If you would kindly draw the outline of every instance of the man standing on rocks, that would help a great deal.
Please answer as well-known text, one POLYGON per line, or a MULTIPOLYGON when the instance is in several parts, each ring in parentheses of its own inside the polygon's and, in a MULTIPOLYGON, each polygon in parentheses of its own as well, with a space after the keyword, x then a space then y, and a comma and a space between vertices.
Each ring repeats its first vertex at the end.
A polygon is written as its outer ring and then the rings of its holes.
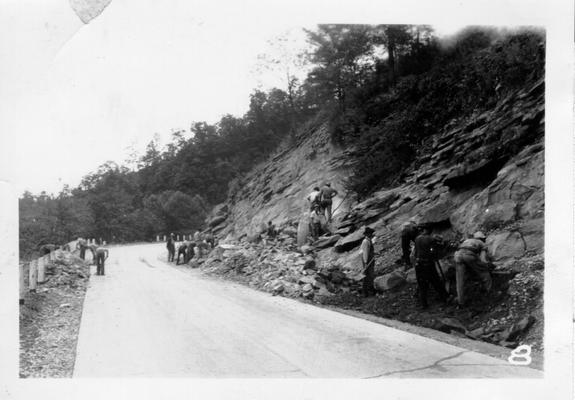
POLYGON ((411 248, 411 242, 415 242, 416 239, 419 233, 419 228, 414 219, 413 218, 402 225, 401 230, 402 261, 403 261, 406 270, 411 268, 411 262, 410 258, 411 248))
POLYGON ((312 192, 308 195, 306 199, 307 199, 309 203, 310 211, 313 211, 315 205, 318 204, 319 206, 320 202, 319 201, 320 191, 319 187, 314 187, 312 192))
POLYGON ((415 268, 416 278, 418 285, 418 291, 421 305, 423 309, 428 308, 427 295, 430 284, 446 303, 449 296, 437 272, 435 264, 438 256, 438 248, 437 239, 431 235, 431 226, 427 224, 420 225, 422 233, 415 239, 415 268))
POLYGON ((362 262, 365 276, 363 280, 363 295, 366 297, 373 296, 375 293, 374 283, 375 275, 375 268, 374 248, 372 240, 374 235, 374 230, 369 227, 364 227, 364 239, 361 245, 362 262))
POLYGON ((492 284, 487 247, 485 243, 486 237, 482 232, 476 232, 473 236, 473 238, 467 239, 460 245, 454 256, 454 260, 456 264, 456 284, 458 305, 463 306, 465 302, 464 288, 465 284, 465 274, 467 268, 471 269, 480 279, 484 289, 487 293, 491 290, 492 284), (487 259, 487 262, 482 261, 487 259))
POLYGON ((321 220, 322 216, 320 213, 320 206, 316 203, 310 213, 310 233, 313 240, 316 241, 318 238, 321 232, 321 220))
POLYGON ((331 188, 331 184, 328 182, 322 188, 319 195, 321 203, 321 207, 325 210, 326 214, 327 222, 330 223, 332 218, 332 204, 333 198, 339 193, 335 189, 331 188))

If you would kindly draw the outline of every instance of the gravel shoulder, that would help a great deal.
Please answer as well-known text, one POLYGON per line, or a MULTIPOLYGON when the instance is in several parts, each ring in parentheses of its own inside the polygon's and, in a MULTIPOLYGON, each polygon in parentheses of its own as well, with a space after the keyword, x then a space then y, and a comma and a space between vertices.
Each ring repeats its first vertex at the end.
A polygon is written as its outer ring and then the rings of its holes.
POLYGON ((67 378, 72 377, 74 367, 78 334, 82 313, 84 299, 89 279, 89 264, 67 252, 57 251, 57 258, 48 265, 46 271, 47 282, 38 285, 36 293, 28 292, 25 297, 24 304, 20 306, 19 334, 20 338, 20 359, 19 374, 20 378, 67 378))

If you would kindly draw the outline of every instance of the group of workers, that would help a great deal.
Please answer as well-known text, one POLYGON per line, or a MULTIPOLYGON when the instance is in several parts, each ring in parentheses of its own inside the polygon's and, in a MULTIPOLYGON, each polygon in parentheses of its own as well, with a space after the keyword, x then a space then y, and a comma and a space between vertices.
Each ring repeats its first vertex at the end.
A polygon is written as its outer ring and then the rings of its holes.
POLYGON ((331 222, 333 215, 332 206, 334 197, 338 194, 337 190, 333 189, 330 183, 326 182, 321 189, 317 186, 313 188, 313 190, 306 198, 309 208, 309 215, 310 225, 309 227, 311 239, 316 240, 322 234, 322 230, 327 224, 331 222))
MULTIPOLYGON (((445 242, 439 235, 432 235, 432 224, 417 224, 415 219, 411 219, 401 227, 401 234, 402 262, 406 271, 412 267, 411 248, 413 243, 414 266, 418 289, 417 294, 422 308, 428 308, 428 294, 430 285, 435 290, 444 302, 450 302, 455 299, 447 291, 445 285, 445 278, 439 262, 445 242)), ((490 292, 492 285, 491 272, 493 265, 490 259, 485 242, 487 237, 481 232, 476 232, 473 236, 460 243, 454 255, 457 293, 455 298, 459 306, 464 306, 466 301, 464 288, 467 274, 471 272, 478 277, 485 292, 490 292)), ((312 192, 306 198, 309 209, 309 223, 310 236, 314 241, 318 239, 332 219, 333 214, 332 207, 333 199, 338 193, 327 181, 322 188, 314 187, 312 192)), ((375 294, 374 282, 375 278, 375 255, 373 241, 375 232, 371 227, 365 227, 361 250, 364 276, 363 285, 363 294, 367 297, 375 294)))
MULTIPOLYGON (((415 272, 418 289, 418 295, 421 307, 424 309, 428 308, 428 290, 431 285, 442 300, 447 303, 453 299, 445 289, 443 273, 439 261, 442 255, 441 250, 444 245, 443 237, 436 235, 432 235, 432 226, 428 224, 417 224, 411 220, 402 226, 401 233, 402 259, 406 270, 411 268, 411 243, 414 244, 413 254, 415 263, 415 272)), ((480 278, 484 292, 489 293, 492 287, 491 270, 493 266, 488 253, 486 243, 486 236, 481 232, 476 232, 473 236, 460 243, 454 255, 456 279, 456 300, 459 307, 466 305, 465 288, 466 275, 471 272, 480 278)), ((367 226, 364 230, 364 239, 361 245, 361 250, 364 273, 363 292, 366 297, 376 294, 373 284, 375 278, 374 265, 375 260, 373 242, 374 230, 367 226)))
MULTIPOLYGON (((207 253, 216 246, 216 238, 211 227, 204 235, 198 231, 194 233, 192 241, 184 241, 179 245, 177 250, 176 265, 179 265, 180 261, 181 256, 184 264, 188 263, 197 253, 200 258, 203 253, 207 253)), ((166 247, 168 251, 168 262, 174 262, 176 250, 176 241, 173 233, 171 233, 167 240, 166 247)))
POLYGON ((85 260, 86 250, 90 250, 92 254, 92 260, 96 265, 97 269, 96 274, 101 276, 105 275, 105 261, 109 255, 109 250, 103 247, 98 244, 88 244, 86 240, 82 238, 79 238, 76 243, 76 249, 80 251, 80 259, 85 260))

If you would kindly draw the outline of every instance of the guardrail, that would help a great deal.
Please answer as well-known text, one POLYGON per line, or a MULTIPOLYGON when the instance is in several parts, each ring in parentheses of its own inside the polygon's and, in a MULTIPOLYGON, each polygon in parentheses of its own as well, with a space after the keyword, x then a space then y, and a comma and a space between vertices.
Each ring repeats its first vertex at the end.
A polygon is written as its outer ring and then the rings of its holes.
MULTIPOLYGON (((56 252, 60 249, 54 249, 48 254, 36 259, 30 261, 26 263, 20 263, 19 268, 19 303, 24 304, 25 296, 27 292, 36 292, 38 284, 43 284, 46 280, 46 267, 50 262, 55 260, 56 256, 56 252)), ((70 242, 63 246, 64 248, 68 247, 70 252, 76 251, 77 240, 74 241, 70 242)), ((89 244, 96 244, 96 239, 88 239, 85 241, 89 244)), ((105 240, 102 245, 106 245, 105 240)))

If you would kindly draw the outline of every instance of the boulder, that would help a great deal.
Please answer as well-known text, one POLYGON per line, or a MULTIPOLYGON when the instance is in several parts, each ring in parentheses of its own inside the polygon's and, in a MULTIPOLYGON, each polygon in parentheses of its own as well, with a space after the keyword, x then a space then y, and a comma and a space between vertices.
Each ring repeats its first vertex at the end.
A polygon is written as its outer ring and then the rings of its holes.
POLYGON ((467 328, 458 320, 454 318, 441 318, 436 325, 436 329, 448 333, 454 331, 463 333, 467 333, 467 328))
POLYGON ((217 225, 218 225, 226 220, 226 216, 217 216, 213 218, 208 222, 208 226, 213 227, 217 225))
POLYGON ((401 272, 395 271, 375 278, 374 283, 374 288, 379 291, 383 292, 384 291, 397 289, 403 286, 406 282, 405 276, 401 272))
POLYGON ((305 255, 313 252, 313 248, 311 246, 307 245, 302 245, 300 249, 301 253, 305 255))
POLYGON ((309 257, 308 256, 305 260, 305 261, 303 269, 305 270, 310 269, 315 270, 316 268, 316 262, 313 258, 309 257))
POLYGON ((522 236, 518 231, 506 231, 495 235, 490 235, 487 239, 486 243, 489 249, 491 255, 495 261, 500 261, 523 256, 526 250, 526 246, 522 236))
POLYGON ((415 268, 411 268, 411 269, 407 271, 406 276, 406 282, 412 284, 417 283, 416 275, 415 272, 415 268))
POLYGON ((334 271, 329 274, 329 280, 335 284, 339 284, 343 282, 344 279, 346 279, 346 275, 342 272, 340 271, 334 271))
POLYGON ((334 235, 332 236, 319 238, 314 244, 314 247, 318 249, 322 249, 330 247, 334 245, 341 239, 341 235, 334 235))
POLYGON ((535 252, 542 255, 544 248, 544 218, 539 218, 537 219, 527 221, 521 225, 518 229, 522 236, 526 246, 526 251, 535 252))
POLYGON ((449 221, 452 211, 453 213, 454 205, 451 200, 444 198, 426 210, 422 212, 420 219, 420 223, 439 224, 449 221))
POLYGON ((345 252, 351 250, 360 245, 364 237, 363 232, 363 228, 345 237, 339 239, 335 246, 335 251, 340 253, 345 252))

